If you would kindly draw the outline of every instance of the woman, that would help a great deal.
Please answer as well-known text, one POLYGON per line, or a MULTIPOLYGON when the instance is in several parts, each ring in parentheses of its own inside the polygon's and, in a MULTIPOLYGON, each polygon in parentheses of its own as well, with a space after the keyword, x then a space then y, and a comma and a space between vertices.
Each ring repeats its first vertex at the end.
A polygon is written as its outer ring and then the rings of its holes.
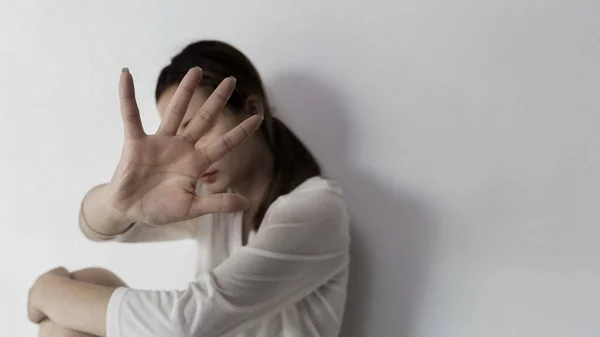
POLYGON ((162 122, 156 134, 147 136, 142 129, 134 93, 132 77, 125 67, 120 78, 120 102, 125 131, 123 151, 112 180, 91 190, 83 200, 79 221, 82 232, 90 239, 126 242, 157 241, 190 238, 198 241, 199 252, 197 278, 181 291, 148 291, 128 288, 117 276, 104 269, 86 269, 70 273, 61 267, 41 275, 30 290, 29 319, 40 324, 40 336, 107 336, 111 337, 160 336, 337 336, 344 310, 349 257, 349 219, 340 188, 336 183, 320 177, 320 168, 311 154, 284 124, 273 116, 259 75, 249 60, 232 46, 216 41, 201 41, 188 46, 160 72, 156 89, 156 99, 162 122))

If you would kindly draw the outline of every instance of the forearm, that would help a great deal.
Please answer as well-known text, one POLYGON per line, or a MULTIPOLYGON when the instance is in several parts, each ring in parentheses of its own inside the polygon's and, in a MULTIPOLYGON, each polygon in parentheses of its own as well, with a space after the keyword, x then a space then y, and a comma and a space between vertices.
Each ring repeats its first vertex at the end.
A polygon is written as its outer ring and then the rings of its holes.
POLYGON ((54 322, 67 328, 92 334, 98 336, 106 336, 106 318, 108 305, 110 298, 116 287, 102 286, 75 280, 59 275, 45 275, 35 286, 36 288, 34 301, 39 309, 49 318, 54 322))
POLYGON ((88 237, 93 236, 93 233, 89 233, 90 230, 96 233, 100 233, 106 235, 114 235, 119 234, 126 230, 130 224, 127 220, 121 219, 110 212, 110 211, 107 207, 107 201, 106 192, 107 184, 103 184, 95 187, 90 190, 84 198, 81 209, 80 220, 80 225, 82 230, 88 237))

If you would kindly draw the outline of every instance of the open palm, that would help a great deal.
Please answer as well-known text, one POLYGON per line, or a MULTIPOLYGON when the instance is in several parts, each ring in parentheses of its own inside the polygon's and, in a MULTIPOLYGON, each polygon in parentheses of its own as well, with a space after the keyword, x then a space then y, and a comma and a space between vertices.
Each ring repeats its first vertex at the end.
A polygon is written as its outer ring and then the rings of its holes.
POLYGON ((198 68, 192 68, 182 80, 166 110, 163 120, 156 134, 148 136, 143 130, 135 97, 132 75, 127 71, 122 72, 119 89, 122 117, 125 130, 125 139, 120 161, 107 190, 110 209, 131 222, 142 222, 154 225, 168 224, 194 218, 207 213, 238 211, 247 207, 247 201, 240 196, 229 194, 217 194, 209 196, 198 196, 195 191, 199 178, 209 166, 246 139, 259 127, 262 119, 258 116, 253 116, 247 119, 218 139, 214 139, 206 146, 200 149, 195 146, 199 139, 210 127, 215 116, 223 109, 235 86, 235 79, 231 77, 223 80, 181 133, 177 133, 192 96, 202 77, 202 71, 198 68))

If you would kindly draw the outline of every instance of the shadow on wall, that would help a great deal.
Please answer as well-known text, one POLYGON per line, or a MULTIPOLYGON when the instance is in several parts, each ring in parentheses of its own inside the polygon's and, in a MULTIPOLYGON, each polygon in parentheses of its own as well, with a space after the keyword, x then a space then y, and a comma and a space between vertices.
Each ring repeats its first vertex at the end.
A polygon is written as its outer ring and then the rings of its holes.
MULTIPOLYGON (((412 335, 416 324, 420 301, 423 294, 427 271, 430 263, 432 220, 426 204, 422 198, 384 180, 375 173, 361 170, 354 161, 349 141, 353 136, 348 120, 349 116, 344 106, 344 101, 326 81, 300 73, 287 73, 272 79, 270 90, 278 111, 277 115, 286 122, 314 153, 324 168, 325 175, 340 182, 344 190, 352 219, 352 257, 347 306, 341 336, 345 337, 386 336, 408 337, 412 335)), ((392 143, 389 148, 372 150, 394 152, 392 143)))

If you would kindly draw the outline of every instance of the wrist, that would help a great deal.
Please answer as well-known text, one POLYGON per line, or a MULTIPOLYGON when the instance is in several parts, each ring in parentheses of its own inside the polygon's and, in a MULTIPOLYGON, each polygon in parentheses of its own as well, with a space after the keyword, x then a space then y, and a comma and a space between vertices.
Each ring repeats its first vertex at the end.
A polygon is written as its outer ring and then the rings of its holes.
POLYGON ((83 206, 81 212, 81 216, 83 221, 91 231, 104 236, 112 236, 120 234, 128 229, 134 221, 129 221, 124 213, 118 211, 113 205, 110 193, 109 185, 102 185, 91 191, 86 196, 83 201, 83 206))

